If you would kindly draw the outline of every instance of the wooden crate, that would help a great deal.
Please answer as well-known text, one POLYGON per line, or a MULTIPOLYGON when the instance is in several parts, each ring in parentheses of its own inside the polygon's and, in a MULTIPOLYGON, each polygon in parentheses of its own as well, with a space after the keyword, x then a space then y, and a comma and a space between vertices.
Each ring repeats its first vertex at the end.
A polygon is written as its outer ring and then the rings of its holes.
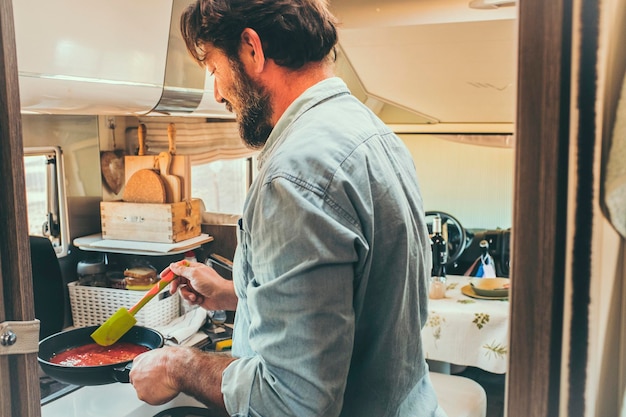
POLYGON ((200 199, 192 199, 176 203, 157 204, 143 203, 134 203, 118 201, 101 202, 101 222, 103 239, 125 240, 164 243, 171 243, 178 242, 201 235, 201 211, 202 203, 200 199))

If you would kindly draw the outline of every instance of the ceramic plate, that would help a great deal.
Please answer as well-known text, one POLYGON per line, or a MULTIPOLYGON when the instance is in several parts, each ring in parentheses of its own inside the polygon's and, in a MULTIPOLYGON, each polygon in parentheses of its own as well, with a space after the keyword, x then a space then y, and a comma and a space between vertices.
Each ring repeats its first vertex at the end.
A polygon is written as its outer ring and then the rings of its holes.
POLYGON ((490 297, 508 297, 510 282, 509 278, 475 278, 470 280, 470 284, 475 293, 478 295, 490 297))
POLYGON ((461 288, 461 292, 465 295, 472 298, 488 300, 508 300, 508 295, 506 296, 487 296, 479 295, 474 292, 474 290, 471 285, 466 285, 461 288))

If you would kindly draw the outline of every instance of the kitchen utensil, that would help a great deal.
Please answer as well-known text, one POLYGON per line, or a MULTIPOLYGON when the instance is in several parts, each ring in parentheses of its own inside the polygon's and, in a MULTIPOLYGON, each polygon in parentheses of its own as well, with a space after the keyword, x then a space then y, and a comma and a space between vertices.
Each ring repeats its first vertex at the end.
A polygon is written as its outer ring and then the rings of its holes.
POLYGON ((168 150, 171 155, 175 155, 176 153, 176 133, 175 124, 173 123, 169 123, 168 126, 168 150))
POLYGON ((136 318, 133 316, 148 302, 175 278, 174 272, 168 271, 168 273, 156 284, 132 307, 128 310, 123 306, 91 334, 91 338, 97 343, 102 346, 107 346, 111 345, 117 341, 136 324, 136 318))
MULTIPOLYGON (((175 125, 171 122, 168 126, 168 131, 169 151, 172 156, 170 165, 169 174, 179 176, 181 185, 181 200, 187 200, 191 199, 191 163, 189 155, 176 155, 175 134, 175 125)), ((140 140, 139 155, 126 156, 125 161, 125 179, 127 183, 135 172, 141 169, 158 169, 159 165, 158 154, 141 154, 142 150, 146 153, 145 146, 141 144, 145 137, 146 128, 140 126, 138 130, 138 139, 140 140), (139 132, 142 129, 143 133, 139 132)))
POLYGON ((141 169, 133 174, 128 181, 125 187, 123 195, 124 202, 145 203, 165 203, 167 199, 166 190, 162 177, 158 172, 151 169, 141 169))
POLYGON ((160 173, 164 183, 166 192, 166 201, 169 203, 176 203, 181 201, 181 182, 178 176, 170 174, 170 167, 172 155, 168 152, 161 152, 159 155, 159 161, 160 173))
POLYGON ((111 119, 109 122, 109 127, 111 135, 113 150, 103 151, 100 152, 100 156, 101 172, 104 184, 109 190, 115 194, 119 194, 125 183, 124 159, 125 155, 125 151, 120 149, 116 149, 115 130, 115 124, 111 119))
POLYGON ((126 156, 124 162, 124 174, 126 186, 127 187, 135 173, 142 169, 158 170, 157 155, 146 155, 147 149, 145 141, 147 133, 146 124, 140 123, 137 129, 137 136, 138 142, 137 155, 126 156))
POLYGON ((103 258, 92 258, 88 259, 84 259, 78 262, 76 270, 80 285, 103 287, 107 287, 106 270, 106 266, 103 258))
POLYGON ((100 155, 101 173, 105 184, 109 189, 109 190, 115 194, 119 194, 124 184, 124 150, 115 150, 113 151, 102 151, 100 155))
MULTIPOLYGON (((38 362, 45 373, 56 380, 75 385, 100 385, 118 382, 129 382, 128 375, 132 361, 127 361, 114 364, 98 366, 76 367, 52 363, 48 361, 55 355, 69 349, 93 343, 90 335, 99 326, 89 326, 56 333, 44 339, 39 342, 38 362)), ((144 346, 150 349, 161 348, 165 342, 163 336, 155 330, 140 326, 133 326, 119 340, 144 346)))
POLYGON ((144 156, 146 151, 145 142, 146 132, 147 130, 145 124, 141 123, 138 127, 138 156, 144 156))

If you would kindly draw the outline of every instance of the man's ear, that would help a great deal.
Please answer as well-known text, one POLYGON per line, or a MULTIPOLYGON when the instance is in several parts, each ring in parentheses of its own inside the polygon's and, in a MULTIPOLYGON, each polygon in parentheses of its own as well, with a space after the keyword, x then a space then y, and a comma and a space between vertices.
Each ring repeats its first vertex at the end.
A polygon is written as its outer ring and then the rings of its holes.
POLYGON ((261 40, 257 32, 253 29, 249 28, 245 28, 241 34, 240 58, 246 69, 252 73, 257 74, 261 73, 263 71, 265 64, 265 58, 261 40))

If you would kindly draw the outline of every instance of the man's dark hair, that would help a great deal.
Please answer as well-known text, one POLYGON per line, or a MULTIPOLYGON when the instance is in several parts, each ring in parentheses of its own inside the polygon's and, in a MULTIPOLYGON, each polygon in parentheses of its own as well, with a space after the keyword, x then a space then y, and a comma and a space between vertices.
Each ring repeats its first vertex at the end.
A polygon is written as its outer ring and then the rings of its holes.
POLYGON ((207 43, 223 51, 230 58, 238 59, 238 53, 241 41, 240 35, 245 28, 252 28, 259 34, 266 59, 272 59, 279 65, 293 69, 297 69, 310 62, 320 62, 334 49, 337 42, 336 19, 327 9, 325 0, 198 0, 184 11, 181 17, 181 31, 188 50, 199 64, 203 65, 205 57, 202 44, 207 43))

